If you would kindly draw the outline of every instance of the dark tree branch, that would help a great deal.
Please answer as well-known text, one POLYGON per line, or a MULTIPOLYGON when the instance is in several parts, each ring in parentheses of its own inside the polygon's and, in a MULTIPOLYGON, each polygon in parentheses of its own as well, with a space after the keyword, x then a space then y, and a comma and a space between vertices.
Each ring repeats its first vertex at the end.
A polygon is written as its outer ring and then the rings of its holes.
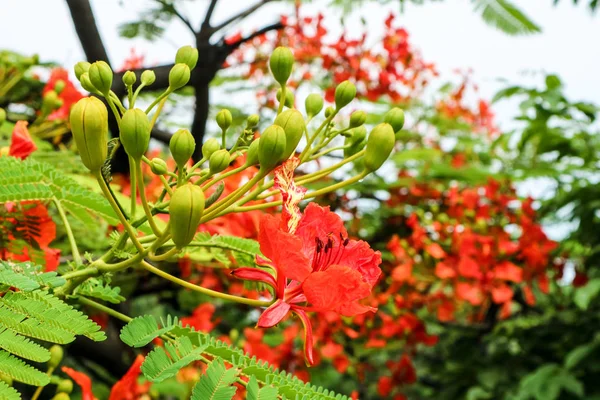
POLYGON ((167 9, 171 12, 182 22, 188 27, 192 34, 196 35, 196 32, 190 21, 185 17, 177 10, 173 4, 169 4, 164 0, 155 0, 157 1, 166 9, 167 9))
POLYGON ((200 32, 201 34, 205 34, 209 31, 211 31, 211 27, 210 22, 211 18, 217 4, 218 0, 211 0, 209 5, 204 19, 201 26, 201 30, 200 32))
POLYGON ((218 31, 238 20, 246 17, 253 13, 266 4, 274 0, 262 0, 257 3, 236 15, 233 16, 213 28, 213 33, 218 31))
POLYGON ((110 64, 107 52, 102 41, 89 0, 66 0, 72 19, 74 26, 87 60, 93 62, 101 60, 110 64))
POLYGON ((233 52, 243 44, 249 41, 270 31, 283 29, 284 25, 280 22, 278 22, 264 27, 241 39, 240 40, 228 45, 229 53, 233 52))

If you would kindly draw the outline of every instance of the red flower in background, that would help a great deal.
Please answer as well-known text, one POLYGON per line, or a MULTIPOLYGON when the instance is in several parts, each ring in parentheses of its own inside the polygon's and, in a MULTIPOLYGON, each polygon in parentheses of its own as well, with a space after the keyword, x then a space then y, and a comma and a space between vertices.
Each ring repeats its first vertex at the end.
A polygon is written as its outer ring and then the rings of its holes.
POLYGON ((11 138, 11 143, 9 148, 8 155, 16 158, 23 159, 27 158, 30 154, 36 150, 37 148, 31 137, 27 128, 28 122, 26 121, 17 121, 14 126, 11 138))
POLYGON ((90 378, 85 374, 81 372, 75 371, 74 369, 64 366, 60 369, 66 374, 81 388, 82 396, 81 395, 82 400, 95 400, 92 389, 92 383, 90 378))
POLYGON ((68 71, 62 68, 56 68, 51 71, 51 75, 42 92, 42 97, 48 92, 53 90, 57 92, 58 96, 62 101, 62 106, 50 114, 46 119, 49 120, 68 120, 71 106, 85 96, 77 89, 69 78, 68 71), (56 88, 59 83, 62 88, 56 88))
POLYGON ((118 382, 113 385, 109 396, 109 400, 133 400, 138 399, 140 395, 147 393, 150 387, 150 382, 141 385, 138 383, 138 379, 141 373, 141 366, 144 361, 144 356, 138 355, 129 369, 123 377, 118 382))

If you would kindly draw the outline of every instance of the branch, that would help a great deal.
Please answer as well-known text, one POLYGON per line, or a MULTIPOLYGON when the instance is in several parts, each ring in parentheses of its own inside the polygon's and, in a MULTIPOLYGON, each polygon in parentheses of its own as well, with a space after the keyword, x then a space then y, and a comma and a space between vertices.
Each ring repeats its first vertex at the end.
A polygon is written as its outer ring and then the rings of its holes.
POLYGON ((209 5, 204 19, 201 26, 201 31, 206 31, 210 29, 210 21, 218 0, 211 0, 210 4, 209 5))
POLYGON ((230 53, 237 49, 243 44, 249 41, 270 31, 283 29, 285 26, 280 22, 279 22, 266 26, 239 40, 231 44, 227 45, 229 52, 230 53))
POLYGON ((72 19, 74 26, 87 60, 93 62, 100 60, 104 61, 110 64, 107 52, 105 48, 99 32, 89 0, 66 0, 72 19))
POLYGON ((229 25, 237 20, 242 19, 248 16, 257 10, 264 5, 274 0, 261 0, 261 1, 252 6, 236 15, 235 15, 218 25, 213 28, 213 32, 216 32, 229 25))
POLYGON ((196 35, 196 32, 190 21, 179 12, 177 10, 174 5, 175 4, 170 4, 168 3, 164 0, 155 0, 163 6, 163 8, 167 9, 171 12, 182 22, 188 27, 192 34, 196 35))

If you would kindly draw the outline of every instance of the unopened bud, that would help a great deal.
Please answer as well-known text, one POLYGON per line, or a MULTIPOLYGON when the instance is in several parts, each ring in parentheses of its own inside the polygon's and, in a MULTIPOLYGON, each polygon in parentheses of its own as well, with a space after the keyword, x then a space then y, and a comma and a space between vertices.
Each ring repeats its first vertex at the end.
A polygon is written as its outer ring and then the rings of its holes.
POLYGON ((80 82, 83 89, 89 92, 93 93, 98 91, 94 86, 91 81, 87 72, 84 72, 80 77, 80 82))
POLYGON ((395 141, 395 137, 393 129, 391 125, 386 123, 382 123, 378 125, 371 131, 367 140, 365 156, 364 161, 365 169, 370 172, 375 171, 381 167, 383 163, 387 160, 394 147, 395 141))
POLYGON ((365 112, 361 110, 357 110, 351 114, 349 126, 353 128, 363 125, 366 121, 367 116, 366 112, 365 112))
POLYGON ((140 82, 145 86, 149 86, 151 85, 155 82, 156 78, 154 71, 150 70, 146 70, 142 72, 140 82))
POLYGON ((395 132, 399 132, 402 128, 405 120, 404 112, 401 108, 394 107, 385 114, 384 118, 384 122, 390 124, 395 132))
POLYGON ((168 168, 167 164, 163 159, 157 158, 153 158, 150 162, 150 167, 152 172, 157 175, 163 175, 167 173, 168 172, 168 168))
POLYGON ((176 54, 175 61, 176 64, 181 63, 186 64, 191 71, 196 66, 198 59, 198 50, 190 45, 179 48, 176 54))
POLYGON ((69 394, 72 392, 73 388, 73 382, 69 379, 63 379, 58 382, 56 390, 56 393, 64 393, 69 394))
POLYGON ((51 368, 56 368, 61 362, 63 358, 64 354, 63 348, 61 346, 57 345, 53 345, 49 350, 51 355, 49 360, 48 363, 48 367, 51 368))
POLYGON ((305 107, 307 115, 310 118, 315 116, 319 114, 323 108, 324 102, 322 96, 313 92, 312 94, 308 95, 305 101, 305 107))
POLYGON ((344 146, 349 146, 344 148, 344 156, 347 157, 351 156, 359 152, 365 147, 366 143, 366 139, 367 131, 363 124, 361 126, 354 128, 350 130, 351 135, 345 138, 344 146))
POLYGON ((64 89, 66 86, 66 85, 65 81, 61 79, 62 80, 57 80, 54 86, 54 90, 57 94, 61 94, 64 89))
POLYGON ((70 398, 69 394, 62 392, 58 393, 50 400, 70 400, 70 398))
POLYGON ((204 159, 209 160, 211 156, 213 153, 221 148, 218 140, 214 138, 210 138, 203 144, 202 149, 202 155, 204 159))
POLYGON ((333 114, 335 113, 335 109, 332 107, 330 106, 325 109, 325 113, 324 114, 326 118, 328 118, 333 114))
POLYGON ((108 113, 105 104, 97 98, 93 97, 88 97, 79 100, 73 107, 71 111, 70 118, 71 130, 81 158, 84 165, 93 172, 100 170, 104 163, 107 157, 108 125, 108 113))
POLYGON ((247 129, 249 129, 253 128, 257 126, 259 122, 259 115, 255 114, 251 114, 253 115, 248 116, 246 126, 247 129))
POLYGON ((245 166, 253 166, 259 164, 258 151, 260 141, 259 137, 252 142, 248 148, 246 155, 246 159, 245 166))
POLYGON ((286 136, 286 149, 282 156, 282 160, 289 158, 295 151, 299 143, 306 128, 304 119, 301 113, 297 110, 293 109, 289 109, 284 111, 276 117, 274 124, 283 128, 286 136))
POLYGON ((136 160, 140 160, 147 151, 150 139, 150 123, 146 114, 146 113, 139 109, 130 109, 125 112, 122 118, 120 126, 120 141, 127 154, 136 160))
POLYGON ((219 127, 224 131, 225 131, 231 126, 232 122, 232 116, 231 112, 227 109, 223 109, 217 113, 216 117, 216 121, 219 127))
POLYGON ((6 120, 6 111, 2 108, 0 108, 0 127, 6 120))
POLYGON ((83 61, 79 61, 81 62, 76 63, 74 67, 74 72, 77 79, 80 80, 83 73, 88 73, 91 65, 89 62, 83 61))
POLYGON ((113 76, 113 72, 110 67, 106 62, 102 61, 98 61, 91 64, 88 72, 90 81, 96 89, 106 96, 110 90, 112 85, 113 76))
POLYGON ((210 157, 209 162, 209 170, 211 174, 219 173, 226 169, 230 163, 230 156, 229 152, 225 149, 215 151, 210 157))
POLYGON ((273 52, 269 60, 270 69, 276 81, 282 85, 285 85, 291 74, 293 67, 294 61, 294 57, 292 52, 289 48, 285 47, 277 47, 273 52))
MULTIPOLYGON (((286 97, 284 105, 289 108, 292 108, 294 105, 294 95, 290 89, 288 88, 286 91, 286 97)), ((278 89, 276 94, 276 98, 278 102, 281 102, 281 95, 282 89, 278 89)))
POLYGON ((170 70, 169 77, 169 87, 174 90, 178 89, 185 86, 189 82, 191 74, 190 69, 188 65, 183 63, 179 63, 174 65, 174 67, 170 70))
POLYGON ((192 241, 199 226, 204 211, 205 197, 202 190, 199 186, 189 183, 175 189, 170 201, 169 211, 170 217, 170 230, 173 242, 178 249, 185 247, 192 241))
POLYGON ((186 129, 180 129, 174 133, 170 140, 169 147, 172 155, 177 165, 180 170, 185 166, 195 151, 196 143, 194 138, 190 131, 186 129))
POLYGON ((135 72, 131 71, 126 71, 128 72, 125 72, 122 78, 123 83, 128 87, 130 87, 134 85, 137 79, 135 72))
POLYGON ((356 94, 356 86, 351 82, 346 80, 341 83, 336 87, 335 92, 335 101, 336 109, 339 110, 347 105, 355 98, 356 94))
POLYGON ((258 151, 258 156, 261 169, 265 171, 269 171, 272 169, 281 161, 286 150, 286 135, 284 129, 277 125, 271 125, 262 133, 259 144, 258 151))

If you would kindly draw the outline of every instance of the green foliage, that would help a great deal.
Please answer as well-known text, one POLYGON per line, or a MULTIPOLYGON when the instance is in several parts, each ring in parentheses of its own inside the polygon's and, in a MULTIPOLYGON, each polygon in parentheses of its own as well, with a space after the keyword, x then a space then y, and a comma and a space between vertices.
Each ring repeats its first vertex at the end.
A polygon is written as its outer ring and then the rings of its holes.
POLYGON ((44 373, 25 363, 4 350, 0 350, 0 372, 4 375, 17 381, 34 386, 44 386, 48 384, 50 380, 49 376, 44 373))
POLYGON ((173 342, 167 341, 163 347, 156 347, 153 351, 149 353, 141 367, 142 372, 146 378, 153 382, 159 382, 176 375, 179 370, 194 361, 201 360, 205 347, 194 347, 188 337, 182 337, 173 342))
POLYGON ((571 393, 580 398, 584 396, 584 389, 582 384, 570 373, 559 365, 553 364, 548 364, 539 368, 522 379, 517 398, 521 400, 535 399, 538 400, 554 400, 558 398, 563 390, 571 393))
POLYGON ((221 263, 226 267, 231 266, 231 261, 227 254, 231 254, 238 265, 254 265, 255 256, 260 253, 259 244, 256 240, 241 238, 232 236, 212 235, 204 232, 196 235, 194 239, 186 248, 190 257, 194 260, 204 262, 215 260, 221 263))
POLYGON ((50 288, 62 286, 66 281, 61 277, 57 276, 57 272, 41 272, 40 267, 29 262, 19 263, 14 263, 0 260, 0 291, 12 287, 24 291, 30 291, 46 287, 50 288))
POLYGON ((510 35, 532 34, 540 32, 540 28, 512 3, 506 0, 475 0, 475 11, 480 13, 484 21, 488 24, 510 35))
POLYGON ((232 385, 236 379, 238 371, 234 368, 227 369, 222 359, 216 359, 209 364, 207 370, 201 377, 199 381, 195 386, 193 390, 191 399, 196 400, 229 400, 236 394, 236 387, 232 385))
POLYGON ((149 315, 144 315, 146 316, 137 317, 130 321, 122 330, 120 336, 121 340, 126 344, 132 347, 142 347, 148 344, 153 340, 166 333, 167 333, 179 324, 177 318, 173 318, 169 315, 166 322, 161 321, 162 328, 159 328, 158 324, 155 318, 149 315))
POLYGON ((251 376, 248 382, 247 387, 247 400, 273 400, 277 399, 278 391, 276 387, 270 386, 265 386, 260 389, 258 382, 254 376, 251 376))
POLYGON ((0 379, 0 397, 1 399, 10 400, 20 400, 21 398, 20 394, 13 388, 9 386, 4 382, 0 379))
POLYGON ((97 299, 115 304, 118 304, 126 300, 120 293, 120 287, 112 287, 107 283, 103 283, 100 279, 90 278, 77 287, 76 294, 97 299))

